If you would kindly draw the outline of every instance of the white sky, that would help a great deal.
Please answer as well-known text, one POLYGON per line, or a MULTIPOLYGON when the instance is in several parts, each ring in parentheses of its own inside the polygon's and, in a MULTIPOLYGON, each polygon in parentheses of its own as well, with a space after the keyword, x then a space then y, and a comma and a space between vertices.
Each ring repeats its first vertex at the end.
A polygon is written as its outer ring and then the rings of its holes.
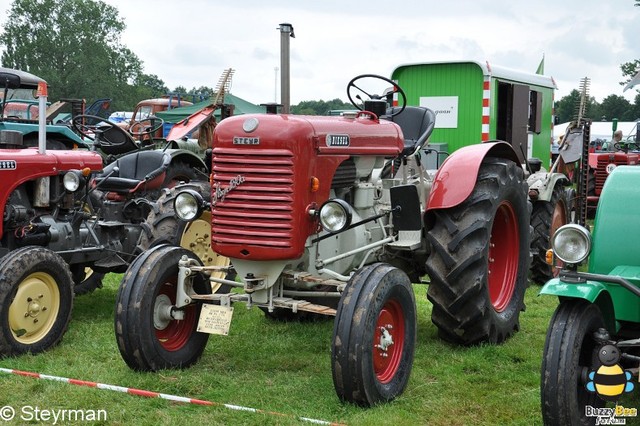
MULTIPOLYGON (((632 101, 637 93, 635 89, 622 92, 620 64, 640 58, 640 7, 634 7, 634 0, 540 0, 532 1, 502 0, 486 1, 477 0, 441 1, 425 0, 369 1, 240 0, 234 1, 191 0, 103 0, 117 9, 127 26, 121 41, 143 61, 145 73, 156 74, 171 90, 180 85, 188 88, 204 86, 215 87, 222 72, 230 67, 235 69, 231 93, 254 103, 280 101, 280 77, 274 69, 280 66, 280 22, 292 23, 296 37, 290 40, 291 64, 291 104, 306 100, 347 99, 345 92, 348 81, 357 74, 374 73, 389 77, 394 69, 401 64, 453 60, 475 60, 534 73, 544 53, 546 75, 553 76, 558 86, 556 99, 566 96, 585 76, 591 79, 591 95, 599 101, 611 94, 621 95, 632 101)), ((0 21, 5 20, 11 0, 0 0, 0 21)))

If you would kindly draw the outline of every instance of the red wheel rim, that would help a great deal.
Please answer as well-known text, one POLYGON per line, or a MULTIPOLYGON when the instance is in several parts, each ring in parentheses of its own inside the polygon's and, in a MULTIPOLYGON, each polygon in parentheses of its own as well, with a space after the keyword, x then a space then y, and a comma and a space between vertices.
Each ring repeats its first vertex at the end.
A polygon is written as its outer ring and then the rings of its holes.
MULTIPOLYGON (((186 345, 194 331, 197 318, 195 305, 184 308, 185 316, 183 320, 171 320, 165 328, 155 330, 156 338, 163 348, 168 351, 175 351, 179 350, 186 345)), ((176 287, 174 283, 164 283, 161 288, 158 295, 165 295, 170 299, 172 304, 175 304, 176 291, 176 287)))
POLYGON ((388 300, 380 312, 376 324, 373 345, 373 357, 374 369, 377 379, 382 383, 388 383, 393 379, 400 365, 404 344, 404 331, 405 327, 403 310, 398 302, 394 300, 388 300))
POLYGON ((518 231, 518 222, 513 208, 510 203, 503 201, 498 207, 491 232, 489 251, 488 277, 489 293, 492 305, 497 312, 505 311, 511 300, 514 292, 518 268, 520 239, 518 231))

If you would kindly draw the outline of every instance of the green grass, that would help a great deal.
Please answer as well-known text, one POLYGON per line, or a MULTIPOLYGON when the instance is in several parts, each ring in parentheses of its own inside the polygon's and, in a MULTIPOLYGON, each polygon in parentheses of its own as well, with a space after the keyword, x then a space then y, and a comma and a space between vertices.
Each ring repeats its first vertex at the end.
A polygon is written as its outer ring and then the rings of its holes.
MULTIPOLYGON (((36 356, 28 355, 0 360, 1 367, 140 389, 212 401, 215 406, 199 406, 7 374, 0 374, 0 407, 8 405, 18 410, 26 406, 52 410, 107 410, 108 421, 103 424, 171 425, 175 424, 244 425, 278 425, 301 424, 298 416, 357 425, 524 425, 541 424, 539 385, 540 364, 547 325, 558 300, 552 297, 538 297, 539 286, 529 287, 526 296, 527 310, 521 314, 521 331, 503 345, 462 348, 451 346, 438 339, 435 327, 430 320, 431 305, 426 300, 426 286, 415 285, 418 308, 418 338, 411 380, 405 393, 391 403, 367 409, 339 402, 333 387, 330 364, 332 321, 313 323, 280 323, 266 319, 261 311, 236 304, 229 337, 211 336, 201 361, 187 370, 156 373, 140 373, 130 370, 122 360, 116 345, 113 330, 113 311, 119 275, 110 275, 104 288, 92 294, 76 298, 71 325, 61 344, 48 352, 36 356), (224 403, 254 408, 283 415, 234 411, 219 405, 224 403)), ((640 407, 640 391, 636 391, 622 402, 627 407, 640 407)))

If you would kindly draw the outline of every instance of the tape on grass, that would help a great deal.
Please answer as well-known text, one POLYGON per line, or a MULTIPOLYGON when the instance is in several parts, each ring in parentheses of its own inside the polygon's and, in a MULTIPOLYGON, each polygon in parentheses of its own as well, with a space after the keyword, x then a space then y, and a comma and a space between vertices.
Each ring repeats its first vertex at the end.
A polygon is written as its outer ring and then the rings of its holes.
POLYGON ((81 380, 30 372, 4 368, 0 368, 0 373, 12 374, 39 379, 57 381, 75 385, 114 391, 139 396, 153 398, 159 398, 184 403, 199 405, 224 407, 231 410, 257 413, 267 415, 294 418, 305 422, 322 425, 339 426, 343 426, 342 424, 304 417, 253 408, 230 404, 220 403, 167 394, 144 390, 81 380))

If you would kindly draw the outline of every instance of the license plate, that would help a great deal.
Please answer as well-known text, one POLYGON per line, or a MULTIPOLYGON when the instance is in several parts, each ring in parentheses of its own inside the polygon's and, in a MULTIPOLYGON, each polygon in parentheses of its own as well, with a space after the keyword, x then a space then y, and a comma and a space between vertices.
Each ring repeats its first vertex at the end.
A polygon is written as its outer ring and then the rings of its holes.
POLYGON ((228 335, 233 313, 233 307, 228 307, 210 304, 203 304, 201 310, 197 328, 197 331, 210 334, 224 335, 228 335))

